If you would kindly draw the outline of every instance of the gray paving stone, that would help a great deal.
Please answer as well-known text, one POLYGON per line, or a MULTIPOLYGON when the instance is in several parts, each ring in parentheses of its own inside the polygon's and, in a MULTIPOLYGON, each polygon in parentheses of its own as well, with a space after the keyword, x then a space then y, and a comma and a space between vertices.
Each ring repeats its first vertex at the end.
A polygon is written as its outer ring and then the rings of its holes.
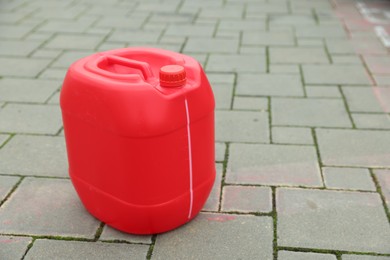
POLYGON ((233 85, 235 80, 235 76, 233 73, 229 74, 225 73, 208 73, 207 76, 209 81, 211 85, 219 83, 229 84, 233 85))
POLYGON ((238 74, 236 94, 239 95, 252 95, 275 96, 303 96, 303 89, 300 77, 297 75, 268 74, 257 75, 252 74, 238 74))
POLYGON ((229 39, 204 38, 189 38, 185 46, 184 51, 185 52, 187 52, 192 53, 190 52, 199 53, 236 53, 238 50, 238 43, 239 45, 238 39, 233 38, 229 39))
POLYGON ((103 229, 102 233, 99 239, 99 240, 108 241, 124 241, 132 243, 136 243, 151 244, 152 240, 151 241, 152 237, 151 235, 135 235, 122 232, 106 225, 105 225, 103 229))
POLYGON ((247 45, 261 45, 282 46, 292 46, 296 43, 294 43, 294 38, 292 34, 293 33, 283 32, 267 32, 263 31, 265 32, 245 32, 243 33, 242 44, 247 45))
POLYGON ((55 104, 59 105, 60 101, 60 93, 59 91, 57 92, 53 95, 51 97, 48 102, 48 104, 55 104))
POLYGON ((382 129, 390 129, 390 116, 386 114, 363 114, 353 113, 352 115, 353 121, 354 121, 357 128, 382 129))
POLYGON ((88 17, 88 19, 78 20, 79 21, 69 20, 50 20, 45 23, 41 26, 39 28, 37 31, 41 32, 72 33, 82 33, 86 31, 96 20, 96 18, 88 17))
POLYGON ((49 259, 54 256, 59 259, 75 259, 73 260, 82 259, 123 259, 127 258, 136 259, 145 259, 150 246, 144 245, 125 244, 111 243, 93 242, 69 241, 40 239, 35 241, 33 246, 29 251, 24 259, 49 259))
POLYGON ((25 253, 27 249, 27 246, 32 242, 32 238, 28 237, 5 236, 0 236, 0 258, 4 260, 8 260, 21 259, 25 253))
POLYGON ((0 76, 5 76, 28 77, 34 77, 36 76, 47 67, 51 60, 49 59, 43 59, 21 58, 10 58, 0 57, 0 76))
POLYGON ((119 48, 123 48, 127 47, 127 43, 121 43, 117 42, 113 43, 114 42, 107 42, 107 41, 101 44, 100 44, 97 50, 97 51, 102 52, 100 51, 105 51, 119 48))
POLYGON ((92 217, 83 207, 70 181, 71 180, 59 179, 31 178, 29 177, 24 179, 17 189, 13 194, 0 209, 0 232, 7 234, 49 235, 58 236, 69 236, 76 237, 93 238, 99 225, 99 221, 92 217))
POLYGON ((323 47, 324 45, 324 43, 322 39, 314 38, 298 38, 297 40, 298 46, 312 46, 323 47))
POLYGON ((254 54, 250 55, 242 55, 244 54, 236 55, 227 55, 211 54, 208 61, 206 68, 207 71, 220 72, 266 72, 266 57, 262 55, 258 55, 254 54))
POLYGON ((390 209, 390 170, 374 170, 374 173, 378 181, 379 185, 381 189, 382 195, 384 196, 386 205, 387 205, 388 209, 390 209))
POLYGON ((42 74, 39 77, 39 78, 44 79, 54 79, 63 80, 66 74, 67 70, 67 68, 49 68, 45 70, 44 70, 42 74))
POLYGON ((375 185, 368 170, 369 169, 349 168, 338 168, 324 167, 323 170, 324 181, 327 188, 336 189, 364 190, 371 191, 376 191, 375 185))
POLYGON ((390 253, 390 228, 379 195, 374 193, 347 192, 323 190, 295 189, 282 188, 277 190, 276 199, 278 218, 278 245, 282 246, 306 248, 314 248, 363 252, 390 253))
POLYGON ((288 48, 270 47, 269 51, 270 53, 270 60, 271 64, 278 63, 296 63, 305 64, 309 63, 314 64, 325 64, 329 63, 329 61, 324 49, 325 48, 309 47, 300 47, 288 48))
POLYGON ((276 185, 288 185, 290 186, 299 185, 311 187, 317 187, 322 186, 321 176, 317 160, 316 152, 314 147, 306 146, 250 144, 231 144, 226 176, 226 182, 234 184, 253 184, 276 185))
POLYGON ((67 176, 68 164, 67 166, 65 142, 64 137, 62 137, 16 135, 2 148, 0 150, 0 173, 9 174, 34 175, 45 176, 56 176, 63 177, 67 176))
POLYGON ((202 210, 211 211, 218 211, 220 201, 221 187, 222 178, 223 172, 223 165, 219 163, 217 164, 216 165, 216 178, 209 196, 202 210))
POLYGON ((135 30, 129 31, 131 30, 115 30, 108 39, 108 41, 113 42, 133 42, 152 43, 156 43, 161 35, 161 31, 153 31, 135 30))
POLYGON ((390 258, 389 256, 379 256, 361 255, 342 255, 342 260, 389 260, 390 258))
POLYGON ((216 83, 212 85, 211 84, 214 95, 216 104, 216 109, 230 109, 232 100, 233 92, 233 85, 229 84, 226 84, 216 83))
POLYGON ((369 167, 390 167, 390 162, 388 159, 388 155, 390 152, 390 132, 383 131, 363 130, 331 129, 318 129, 316 130, 321 157, 323 164, 327 166, 346 166, 369 167))
POLYGON ((36 58, 49 58, 53 59, 57 58, 60 55, 62 51, 58 50, 53 50, 39 49, 35 51, 34 52, 31 57, 36 58))
POLYGON ((249 111, 216 111, 216 141, 227 142, 256 142, 269 143, 268 113, 261 111, 257 112, 249 111))
POLYGON ((279 251, 278 254, 278 259, 281 260, 335 260, 337 259, 335 255, 329 254, 324 254, 308 252, 303 252, 283 251, 279 251))
POLYGON ((61 83, 58 81, 49 80, 27 79, 3 78, 0 81, 0 101, 28 102, 44 102, 60 87, 61 83))
POLYGON ((0 202, 3 200, 12 189, 14 186, 20 179, 19 177, 9 176, 0 176, 0 202))
POLYGON ((195 36, 212 37, 213 34, 215 30, 216 25, 197 25, 177 24, 173 24, 169 26, 165 32, 165 35, 174 36, 195 36))
POLYGON ((296 36, 298 37, 315 38, 345 38, 347 33, 343 30, 342 26, 326 25, 317 26, 317 25, 312 26, 308 25, 304 25, 306 26, 297 26, 296 29, 296 36))
POLYGON ((271 74, 296 74, 300 75, 300 71, 299 66, 298 64, 290 65, 292 64, 285 65, 287 64, 269 64, 269 70, 271 74))
POLYGON ((235 6, 229 6, 216 9, 206 8, 202 9, 199 15, 200 18, 242 18, 244 13, 244 10, 243 5, 237 5, 235 6))
POLYGON ((222 205, 221 207, 222 211, 233 212, 260 212, 267 213, 272 211, 272 192, 271 188, 267 187, 240 186, 225 186, 223 189, 222 201, 222 205))
POLYGON ((311 129, 307 128, 287 127, 272 127, 272 139, 273 143, 288 144, 305 144, 310 145, 314 144, 311 129))
POLYGON ((8 25, 2 24, 0 25, 0 29, 1 33, 0 38, 5 39, 20 39, 28 34, 34 27, 35 26, 31 26, 27 25, 26 26, 20 25, 8 25))
POLYGON ((216 161, 219 162, 224 161, 225 159, 225 155, 226 145, 223 143, 215 143, 215 151, 216 161))
MULTIPOLYGON (((8 141, 8 139, 10 136, 11 135, 1 134, 0 135, 0 148, 7 139, 8 141)), ((1 108, 1 103, 0 106, 1 108)))
POLYGON ((235 31, 252 31, 265 30, 266 23, 265 22, 265 17, 264 19, 248 20, 221 20, 218 26, 219 31, 220 30, 235 31))
POLYGON ((340 98, 342 97, 339 89, 337 86, 306 86, 306 92, 308 97, 313 97, 336 98, 340 98))
POLYGON ((376 83, 376 85, 382 86, 381 85, 385 86, 386 85, 390 85, 390 76, 388 75, 373 75, 374 79, 376 83))
POLYGON ((274 98, 271 103, 272 115, 272 121, 273 125, 298 126, 327 127, 350 127, 352 126, 343 102, 341 99, 302 99, 274 98))
POLYGON ((263 46, 240 46, 239 51, 240 54, 257 54, 266 55, 265 47, 263 46))
POLYGON ((61 117, 60 108, 56 106, 38 105, 26 104, 9 104, 0 111, 0 132, 19 133, 49 134, 56 134, 62 125, 62 121, 61 117))
POLYGON ((331 60, 332 58, 333 63, 338 64, 357 64, 362 65, 362 60, 358 57, 360 56, 354 55, 331 55, 331 60))
POLYGON ((58 34, 46 44, 45 47, 49 49, 63 49, 67 50, 71 49, 80 50, 78 49, 85 50, 92 50, 96 48, 99 43, 103 40, 103 36, 94 35, 80 34, 58 34))
POLYGON ((76 61, 82 58, 93 54, 93 52, 91 51, 66 51, 52 64, 51 65, 52 68, 69 68, 70 65, 76 61))
POLYGON ((321 85, 325 84, 342 85, 366 85, 370 84, 367 74, 363 66, 359 65, 346 65, 334 64, 332 65, 303 65, 303 69, 304 79, 306 84, 317 84, 321 85))
POLYGON ((100 18, 94 27, 101 28, 113 28, 134 29, 139 29, 145 21, 149 14, 147 13, 137 13, 139 14, 134 14, 130 17, 114 16, 116 17, 109 16, 100 18))
POLYGON ((236 96, 234 99, 233 109, 238 110, 268 110, 268 100, 267 98, 257 97, 243 97, 236 96))
POLYGON ((195 219, 186 225, 173 231, 158 236, 154 248, 153 255, 153 259, 185 259, 189 256, 195 259, 272 259, 272 219, 267 217, 232 215, 201 213, 195 219), (222 237, 221 232, 224 234, 222 237))
POLYGON ((195 14, 187 12, 183 13, 175 14, 171 12, 163 13, 165 12, 157 12, 152 15, 148 20, 149 23, 161 24, 165 25, 172 24, 188 24, 193 22, 195 14))
POLYGON ((26 56, 33 52, 41 43, 42 42, 34 41, 20 41, 11 40, 7 41, 0 41, 0 55, 9 56, 26 56))
POLYGON ((342 87, 342 90, 346 98, 350 111, 355 112, 384 112, 390 108, 390 88, 384 87, 374 87, 376 88, 366 87, 357 88, 349 87, 342 87))
POLYGON ((269 18, 269 23, 272 25, 291 25, 300 27, 302 26, 311 25, 315 25, 316 23, 313 16, 311 15, 297 14, 293 14, 295 15, 270 15, 269 18))
POLYGON ((247 6, 247 16, 253 14, 283 14, 288 13, 288 10, 287 3, 283 1, 279 1, 275 2, 259 3, 253 2, 249 2, 247 6))

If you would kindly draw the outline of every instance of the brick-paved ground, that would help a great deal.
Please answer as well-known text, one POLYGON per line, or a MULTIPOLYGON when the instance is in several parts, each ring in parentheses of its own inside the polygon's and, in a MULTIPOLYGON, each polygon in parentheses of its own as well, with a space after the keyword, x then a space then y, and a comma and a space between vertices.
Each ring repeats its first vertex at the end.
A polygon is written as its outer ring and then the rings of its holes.
POLYGON ((388 45, 390 30, 390 2, 386 1, 318 0, 83 0, 49 1, 45 0, 0 0, 0 259, 274 259, 375 260, 390 259, 390 62, 388 45), (120 233, 97 221, 84 210, 69 180, 58 98, 62 80, 67 68, 74 60, 97 51, 139 45, 164 48, 191 55, 202 63, 212 84, 216 98, 216 157, 217 179, 209 199, 203 210, 194 221, 174 231, 155 236, 137 236, 120 233))

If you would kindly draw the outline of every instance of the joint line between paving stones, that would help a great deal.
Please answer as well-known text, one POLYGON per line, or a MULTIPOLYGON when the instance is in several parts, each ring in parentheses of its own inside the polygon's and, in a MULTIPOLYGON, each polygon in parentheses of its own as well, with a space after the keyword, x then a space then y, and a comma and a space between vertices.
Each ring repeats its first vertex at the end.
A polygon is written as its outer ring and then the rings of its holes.
POLYGON ((333 65, 333 59, 330 52, 325 39, 322 39, 323 45, 324 50, 327 57, 331 65, 332 63, 333 65))
POLYGON ((313 136, 314 146, 316 151, 318 163, 320 173, 321 177, 321 181, 322 181, 323 188, 326 188, 325 184, 323 170, 323 166, 320 151, 318 141, 315 130, 315 128, 311 128, 312 138, 313 136))
POLYGON ((269 74, 270 72, 270 59, 269 50, 269 46, 267 46, 265 47, 266 65, 266 73, 269 74))
POLYGON ((156 235, 152 235, 151 240, 152 242, 149 247, 147 254, 146 259, 149 260, 151 259, 153 254, 155 243, 156 243, 157 235, 155 234, 156 235))
POLYGON ((271 144, 273 143, 272 126, 272 119, 271 102, 271 97, 268 96, 267 99, 268 97, 268 122, 269 120, 268 124, 269 134, 269 139, 271 144))
POLYGON ((1 145, 0 143, 0 149, 4 147, 16 134, 13 133, 11 134, 10 135, 1 145))
POLYGON ((94 238, 95 243, 97 241, 98 241, 103 231, 103 229, 105 225, 105 223, 103 222, 101 222, 97 230, 96 231, 94 238))
POLYGON ((382 201, 382 204, 383 206, 388 219, 389 224, 390 222, 390 209, 387 207, 386 200, 383 194, 382 189, 378 180, 373 171, 374 170, 370 168, 369 171, 372 179, 376 187, 376 191, 379 195, 382 201))
POLYGON ((316 25, 320 25, 320 22, 319 17, 317 13, 315 8, 311 8, 311 13, 316 24, 316 25))
POLYGON ((349 118, 351 122, 352 126, 352 129, 356 129, 356 126, 352 116, 352 114, 349 107, 346 97, 340 84, 338 87, 342 97, 343 102, 349 118))
POLYGON ((234 103, 236 92, 237 86, 238 74, 236 72, 232 73, 234 74, 233 86, 232 91, 232 96, 230 104, 230 109, 228 110, 233 110, 234 103))
POLYGON ((282 250, 296 252, 310 252, 315 253, 330 254, 337 255, 342 254, 340 255, 347 254, 361 255, 372 256, 390 256, 390 254, 385 254, 373 252, 367 252, 351 251, 341 250, 321 249, 311 248, 291 247, 285 246, 280 246, 278 250, 282 250))
POLYGON ((32 240, 27 246, 26 250, 21 258, 21 260, 24 260, 26 256, 29 251, 33 246, 33 245, 36 240, 36 238, 32 238, 32 240))
POLYGON ((25 177, 20 177, 20 179, 18 181, 12 188, 8 193, 3 200, 0 201, 0 209, 5 203, 12 195, 19 186, 21 182, 22 182, 25 177))
POLYGON ((277 260, 278 258, 278 244, 277 227, 278 218, 277 220, 276 198, 276 187, 272 186, 274 187, 271 187, 272 191, 272 210, 273 228, 273 260, 277 260))
MULTIPOLYGON (((201 210, 201 212, 206 213, 220 214, 221 213, 229 215, 234 215, 251 216, 266 216, 271 217, 273 216, 273 212, 250 212, 232 211, 222 211, 206 210, 201 210)), ((241 185, 236 185, 239 186, 241 185)))
POLYGON ((182 7, 184 3, 184 0, 181 0, 177 6, 174 12, 174 13, 179 14, 180 10, 182 7))
POLYGON ((98 50, 101 46, 102 45, 104 44, 109 37, 113 34, 114 30, 114 29, 111 28, 109 32, 105 35, 99 43, 95 46, 94 51, 98 51, 98 50))
POLYGON ((230 143, 228 142, 227 141, 226 146, 224 160, 222 166, 222 174, 220 188, 219 201, 218 208, 218 212, 220 212, 221 211, 222 203, 223 187, 224 189, 226 174, 227 170, 227 166, 229 157, 230 147, 230 143))
POLYGON ((301 64, 298 65, 300 77, 302 86, 303 94, 304 92, 304 97, 307 98, 307 94, 305 82, 304 76, 303 69, 301 64))

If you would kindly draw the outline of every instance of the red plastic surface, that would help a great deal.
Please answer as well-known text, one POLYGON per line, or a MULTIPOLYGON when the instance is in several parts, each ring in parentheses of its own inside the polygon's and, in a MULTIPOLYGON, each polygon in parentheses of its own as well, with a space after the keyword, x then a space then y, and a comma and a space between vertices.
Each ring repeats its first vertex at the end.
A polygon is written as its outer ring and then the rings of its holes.
POLYGON ((214 148, 214 98, 208 81, 199 63, 191 57, 165 50, 146 48, 126 48, 94 54, 72 64, 68 71, 61 92, 61 105, 68 156, 70 177, 81 200, 88 211, 97 218, 109 225, 125 232, 137 234, 151 234, 165 232, 186 223, 196 216, 203 206, 209 194, 215 179, 214 148), (181 78, 173 77, 173 83, 182 80, 179 85, 164 87, 159 80, 161 68, 168 65, 178 65, 184 68, 184 83, 183 72, 179 72, 181 78))

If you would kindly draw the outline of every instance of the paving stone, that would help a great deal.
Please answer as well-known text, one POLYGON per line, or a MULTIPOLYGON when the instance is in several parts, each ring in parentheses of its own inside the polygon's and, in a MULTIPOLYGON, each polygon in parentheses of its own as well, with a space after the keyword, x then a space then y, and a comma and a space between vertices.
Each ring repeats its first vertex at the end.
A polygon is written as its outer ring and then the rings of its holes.
POLYGON ((216 105, 216 109, 230 109, 232 101, 233 91, 233 85, 227 84, 216 83, 216 84, 211 85, 215 98, 216 105))
POLYGON ((0 132, 19 133, 49 134, 56 134, 62 125, 62 121, 61 117, 60 108, 56 106, 38 105, 24 104, 9 104, 0 111, 0 132))
POLYGON ((237 6, 229 6, 216 9, 206 8, 202 9, 199 15, 199 18, 242 18, 244 13, 243 6, 235 5, 237 6))
POLYGON ((219 163, 217 164, 216 165, 216 176, 212 189, 208 198, 202 210, 211 211, 218 211, 220 201, 221 187, 222 178, 223 172, 223 165, 219 163))
POLYGON ((338 168, 324 167, 323 170, 324 181, 327 188, 336 189, 364 190, 371 191, 376 191, 376 188, 371 177, 370 173, 368 169, 350 168, 338 168))
POLYGON ((352 42, 347 40, 348 39, 327 39, 325 40, 328 51, 332 54, 355 54, 354 46, 353 46, 352 42))
POLYGON ((243 32, 242 44, 247 45, 261 45, 282 46, 294 46, 295 42, 292 33, 282 32, 267 32, 263 31, 265 32, 243 32))
POLYGON ((79 34, 58 34, 44 46, 47 48, 52 49, 63 49, 67 50, 71 49, 80 50, 78 49, 85 50, 92 50, 96 48, 99 43, 103 40, 102 36, 95 35, 79 34))
POLYGON ((240 54, 255 54, 266 55, 265 47, 263 46, 240 46, 239 51, 240 54))
POLYGON ((297 189, 282 188, 277 190, 276 200, 278 219, 278 246, 282 246, 306 248, 316 248, 334 250, 362 252, 389 253, 390 235, 390 228, 379 195, 374 193, 347 192, 323 190, 297 189))
POLYGON ((390 116, 386 114, 363 114, 353 113, 352 115, 353 121, 354 121, 357 128, 382 129, 390 129, 390 116))
POLYGON ((148 20, 149 23, 170 24, 187 24, 192 23, 195 18, 195 14, 193 13, 186 12, 186 13, 175 14, 171 12, 163 13, 165 12, 155 12, 148 20))
POLYGON ((54 59, 58 57, 61 53, 61 51, 59 50, 53 50, 39 49, 35 51, 34 52, 31 57, 36 58, 49 58, 54 59))
POLYGON ((41 79, 54 79, 63 80, 65 77, 67 70, 67 68, 49 68, 45 70, 44 70, 42 74, 38 77, 41 79))
POLYGON ((265 17, 264 19, 250 20, 221 20, 218 26, 218 30, 239 31, 252 31, 265 30, 266 23, 265 22, 265 17))
POLYGON ((252 95, 275 96, 304 96, 303 89, 301 80, 298 75, 266 74, 259 75, 253 74, 238 74, 237 84, 236 95, 252 95))
POLYGON ((99 222, 89 214, 83 207, 70 181, 71 180, 59 179, 31 178, 25 178, 13 194, 0 209, 0 233, 40 235, 66 236, 92 238, 99 226, 99 222))
POLYGON ((390 85, 390 76, 388 75, 373 75, 374 79, 376 83, 376 85, 390 85))
MULTIPOLYGON (((10 136, 11 135, 1 134, 0 135, 0 148, 7 139, 8 141, 8 139, 10 136)), ((1 103, 0 106, 1 108, 1 103)))
POLYGON ((309 47, 302 47, 286 48, 270 47, 269 51, 270 53, 270 60, 271 64, 276 63, 298 63, 305 64, 309 63, 313 64, 324 63, 329 63, 329 61, 324 49, 325 48, 309 47))
POLYGON ((389 260, 390 258, 389 256, 379 256, 361 255, 342 255, 342 260, 389 260))
POLYGON ((272 115, 272 121, 273 125, 298 126, 325 127, 352 127, 351 123, 344 105, 343 101, 338 99, 302 99, 274 98, 271 103, 272 115))
POLYGON ((226 72, 266 72, 266 57, 262 55, 258 55, 254 54, 250 55, 242 55, 244 54, 236 55, 227 55, 211 54, 208 61, 206 68, 207 71, 226 72))
POLYGON ((269 18, 269 23, 272 25, 291 25, 301 27, 299 26, 314 25, 317 23, 312 15, 303 15, 296 14, 292 15, 270 15, 269 18))
POLYGON ((116 43, 110 42, 105 42, 101 44, 100 44, 97 50, 97 51, 102 52, 100 51, 105 51, 119 48, 123 48, 127 47, 127 43, 123 43, 115 42, 116 43))
POLYGON ((161 35, 161 31, 151 31, 135 30, 129 31, 131 30, 116 30, 108 39, 108 41, 115 42, 133 42, 152 43, 156 43, 161 35))
POLYGON ((58 20, 50 20, 45 23, 41 26, 39 27, 38 31, 41 32, 46 32, 67 33, 82 33, 86 31, 96 20, 96 18, 88 17, 88 19, 84 19, 80 21, 58 20))
POLYGON ((284 251, 279 251, 278 254, 278 259, 281 260, 335 260, 337 259, 335 255, 328 254, 324 254, 308 252, 304 252, 284 251))
POLYGON ((362 62, 359 56, 353 55, 331 55, 331 60, 332 58, 333 63, 338 64, 357 64, 362 65, 362 62))
POLYGON ((224 161, 225 159, 225 155, 226 145, 223 143, 215 143, 215 151, 216 161, 219 162, 224 161))
POLYGON ((281 64, 269 64, 269 70, 271 74, 296 74, 300 75, 300 72, 299 65, 297 64, 292 65, 288 64, 289 65, 281 64))
POLYGON ((196 25, 178 24, 174 24, 169 26, 165 32, 165 35, 178 36, 197 36, 212 37, 215 30, 215 25, 196 25))
POLYGON ((366 85, 370 84, 367 74, 363 66, 353 64, 349 65, 334 64, 332 65, 303 65, 303 69, 304 79, 306 84, 317 84, 321 85, 325 84, 342 85, 366 85))
POLYGON ((272 127, 272 139, 273 143, 288 144, 305 144, 310 145, 314 144, 311 129, 307 128, 287 127, 272 127))
POLYGON ((35 26, 31 26, 27 25, 25 26, 19 25, 6 25, 2 24, 1 26, 0 24, 0 29, 1 33, 0 38, 5 39, 20 39, 28 34, 34 27, 35 26))
POLYGON ((283 14, 288 13, 288 8, 286 2, 282 1, 278 1, 276 2, 259 3, 253 2, 249 2, 247 6, 247 18, 249 14, 250 17, 251 15, 252 14, 283 14))
POLYGON ((268 100, 267 98, 257 97, 239 97, 237 95, 234 99, 233 109, 238 110, 268 110, 268 100))
POLYGON ((65 51, 51 66, 51 67, 56 68, 64 68, 68 69, 71 64, 80 59, 93 54, 93 52, 91 51, 65 51))
POLYGON ((385 131, 363 130, 331 129, 318 129, 316 130, 321 157, 323 164, 329 166, 346 166, 369 167, 390 167, 390 162, 388 159, 388 154, 390 154, 390 132, 385 131))
POLYGON ((48 104, 55 104, 59 105, 60 103, 60 93, 59 91, 57 92, 49 99, 48 104))
POLYGON ((36 76, 47 67, 51 60, 47 59, 43 59, 21 58, 6 58, 0 57, 0 76, 5 76, 28 77, 34 77, 36 76))
POLYGON ((306 92, 308 97, 313 97, 336 98, 340 98, 342 97, 339 89, 337 86, 306 86, 306 92))
POLYGON ((345 32, 341 26, 327 25, 323 25, 319 26, 315 25, 314 26, 306 25, 304 26, 297 26, 296 29, 296 36, 298 37, 315 38, 343 38, 347 37, 345 32))
MULTIPOLYGON (((14 186, 20 179, 19 177, 7 176, 0 176, 0 202, 3 200, 12 189, 14 186)), ((1 240, 1 236, 0 238, 1 240)), ((1 246, 1 242, 0 244, 1 246)))
POLYGON ((379 185, 381 189, 382 195, 384 196, 386 205, 387 205, 388 209, 390 209, 390 170, 374 170, 374 173, 378 181, 379 185))
POLYGON ((195 259, 272 259, 272 219, 268 217, 233 215, 201 213, 196 218, 186 225, 171 232, 165 233, 157 237, 153 253, 153 259, 184 259, 190 256, 195 259), (223 236, 220 235, 223 231, 223 236))
POLYGON ((109 225, 105 225, 103 229, 102 233, 99 239, 99 240, 110 241, 124 241, 132 243, 136 243, 151 244, 152 240, 151 241, 152 237, 151 235, 136 235, 125 233, 108 226, 109 225))
POLYGON ((299 185, 311 187, 315 187, 322 186, 321 176, 317 160, 316 152, 314 147, 307 146, 251 144, 231 144, 230 148, 229 159, 226 176, 226 182, 234 184, 253 184, 276 185, 299 185))
POLYGON ((216 111, 216 140, 223 142, 258 142, 267 143, 269 142, 268 117, 268 113, 260 111, 259 112, 247 111, 216 111))
POLYGON ((238 39, 233 38, 229 39, 204 38, 189 38, 185 46, 184 51, 184 52, 205 53, 236 53, 238 50, 238 43, 239 45, 238 39))
POLYGON ((221 210, 229 212, 262 212, 267 213, 272 211, 272 192, 271 188, 267 187, 240 186, 239 186, 225 186, 223 189, 222 201, 222 205, 221 210))
POLYGON ((322 39, 312 38, 300 38, 298 39, 297 40, 298 46, 312 46, 323 47, 324 45, 324 43, 322 39))
POLYGON ((207 76, 209 81, 211 85, 219 83, 229 84, 233 85, 235 80, 235 76, 233 73, 229 74, 225 73, 208 73, 207 76))
POLYGON ((342 90, 346 98, 350 112, 381 112, 390 111, 390 88, 382 87, 377 87, 373 88, 367 87, 356 88, 350 87, 342 87, 342 90))
POLYGON ((100 28, 113 28, 134 29, 139 29, 145 21, 149 14, 147 13, 137 13, 139 14, 134 14, 130 17, 114 16, 101 17, 103 18, 99 19, 95 26, 95 27, 100 28))
POLYGON ((60 87, 61 83, 58 81, 49 80, 27 79, 3 78, 0 81, 0 101, 28 102, 44 102, 60 87))
POLYGON ((390 72, 390 60, 385 56, 373 56, 365 55, 364 58, 366 64, 371 73, 376 74, 389 74, 390 72))
POLYGON ((123 259, 131 257, 131 259, 145 259, 149 248, 150 247, 147 245, 121 244, 115 243, 89 242, 75 241, 65 241, 57 240, 39 239, 34 242, 33 246, 29 251, 24 259, 49 259, 54 256, 59 259, 111 259, 123 259))
POLYGON ((22 259, 27 249, 28 245, 32 242, 32 238, 28 237, 6 236, 1 236, 0 234, 0 258, 4 260, 7 260, 22 259))
POLYGON ((0 173, 9 174, 34 175, 45 176, 67 176, 68 164, 67 166, 65 142, 64 137, 62 137, 16 135, 2 148, 0 150, 0 173))
POLYGON ((0 41, 0 55, 9 56, 26 56, 33 52, 41 43, 42 42, 32 41, 20 41, 11 40, 7 41, 0 41))

